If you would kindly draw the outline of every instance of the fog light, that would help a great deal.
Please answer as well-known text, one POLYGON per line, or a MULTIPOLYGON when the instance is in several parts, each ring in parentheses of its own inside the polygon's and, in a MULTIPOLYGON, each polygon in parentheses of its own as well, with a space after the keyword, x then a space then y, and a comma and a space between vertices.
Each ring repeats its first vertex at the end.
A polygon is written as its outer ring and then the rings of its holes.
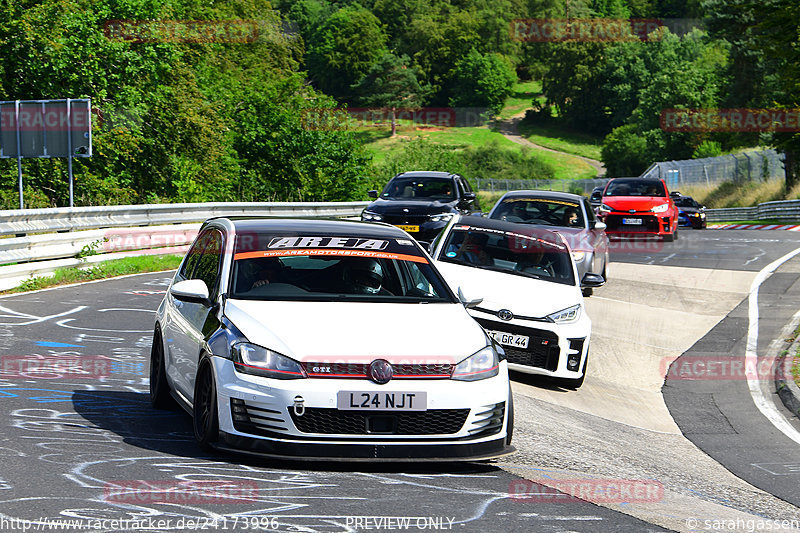
POLYGON ((567 363, 567 369, 575 372, 579 371, 579 366, 584 344, 586 338, 574 338, 572 339, 568 339, 569 343, 569 349, 567 363))

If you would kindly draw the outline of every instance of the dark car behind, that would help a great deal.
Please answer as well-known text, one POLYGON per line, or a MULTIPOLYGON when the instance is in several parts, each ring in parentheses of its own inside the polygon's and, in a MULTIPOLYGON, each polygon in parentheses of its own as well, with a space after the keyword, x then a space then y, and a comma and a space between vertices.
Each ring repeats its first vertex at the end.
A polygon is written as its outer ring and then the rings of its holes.
POLYGON ((369 191, 370 196, 376 199, 365 208, 360 218, 365 221, 382 221, 402 228, 419 241, 432 241, 446 225, 452 217, 458 214, 471 214, 480 211, 475 194, 466 179, 458 175, 445 172, 423 171, 412 171, 398 174, 391 179, 380 194, 376 191, 369 191))
POLYGON ((706 212, 705 214, 706 207, 700 204, 691 197, 682 195, 674 198, 674 202, 678 210, 678 222, 679 226, 691 227, 695 229, 702 229, 707 227, 706 212))

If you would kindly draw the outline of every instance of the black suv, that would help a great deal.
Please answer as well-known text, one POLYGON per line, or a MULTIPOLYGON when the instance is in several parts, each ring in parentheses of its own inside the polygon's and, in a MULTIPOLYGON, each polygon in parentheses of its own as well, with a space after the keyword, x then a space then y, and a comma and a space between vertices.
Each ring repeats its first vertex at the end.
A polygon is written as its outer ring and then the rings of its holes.
POLYGON ((391 179, 380 194, 374 190, 368 192, 369 196, 377 199, 365 208, 361 215, 363 221, 381 221, 400 227, 420 241, 432 241, 455 214, 469 214, 480 211, 475 194, 462 176, 445 172, 421 171, 413 171, 398 174, 391 179))

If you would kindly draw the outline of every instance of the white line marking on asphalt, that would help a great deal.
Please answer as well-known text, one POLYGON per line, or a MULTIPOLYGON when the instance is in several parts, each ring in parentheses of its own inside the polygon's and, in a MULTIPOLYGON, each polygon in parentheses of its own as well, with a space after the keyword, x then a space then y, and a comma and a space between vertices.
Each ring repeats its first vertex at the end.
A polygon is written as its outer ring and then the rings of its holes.
MULTIPOLYGON (((758 359, 757 351, 759 314, 758 305, 758 291, 762 283, 781 265, 800 253, 800 247, 769 264, 761 270, 751 284, 748 300, 749 314, 748 333, 745 360, 745 369, 757 369, 758 359)), ((779 430, 792 440, 800 445, 800 433, 792 426, 766 397, 760 386, 760 379, 756 372, 747 372, 747 381, 751 396, 755 405, 764 416, 779 430)))

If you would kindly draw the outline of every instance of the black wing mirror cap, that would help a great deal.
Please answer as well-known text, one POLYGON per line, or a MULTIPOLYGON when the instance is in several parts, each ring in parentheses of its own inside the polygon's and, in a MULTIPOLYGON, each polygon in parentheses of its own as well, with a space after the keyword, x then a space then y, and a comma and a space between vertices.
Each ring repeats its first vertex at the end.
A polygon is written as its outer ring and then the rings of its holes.
POLYGON ((375 199, 379 198, 378 197, 378 191, 376 190, 368 190, 367 193, 368 197, 375 199))
POLYGON ((602 275, 594 273, 588 272, 582 277, 581 283, 581 288, 595 288, 603 286, 605 284, 605 280, 602 275))

